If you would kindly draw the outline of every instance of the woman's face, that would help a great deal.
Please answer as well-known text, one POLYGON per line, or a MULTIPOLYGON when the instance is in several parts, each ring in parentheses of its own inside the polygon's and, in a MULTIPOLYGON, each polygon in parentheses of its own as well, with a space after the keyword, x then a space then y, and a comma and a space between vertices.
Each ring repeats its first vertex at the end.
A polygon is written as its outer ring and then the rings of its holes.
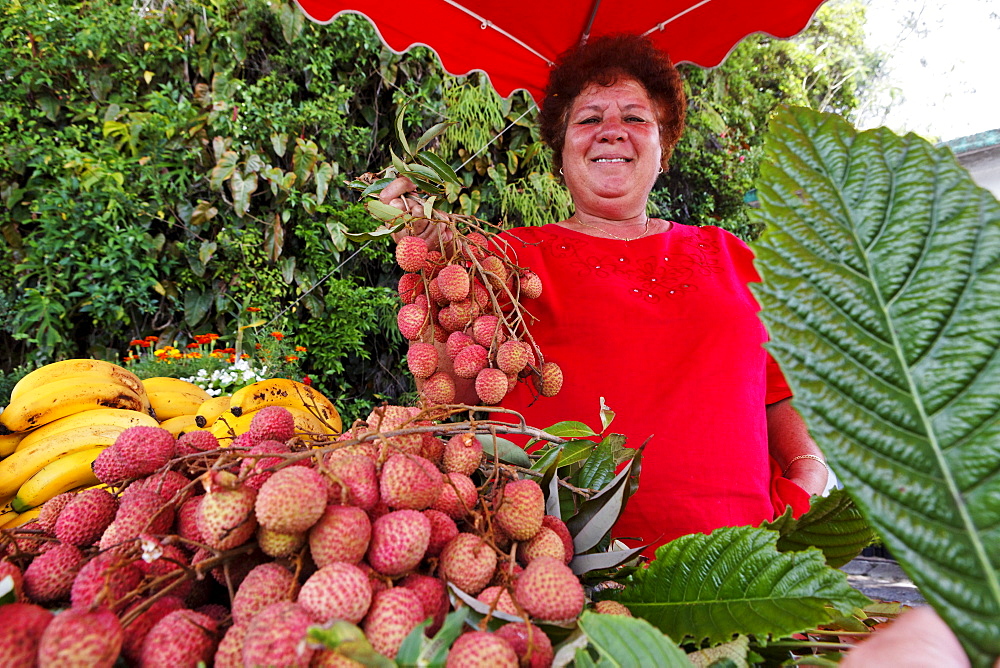
POLYGON ((578 209, 597 215, 621 218, 640 215, 645 209, 646 200, 660 170, 662 153, 658 120, 654 107, 644 87, 634 79, 622 79, 611 86, 591 85, 578 95, 570 107, 562 157, 564 179, 578 209))

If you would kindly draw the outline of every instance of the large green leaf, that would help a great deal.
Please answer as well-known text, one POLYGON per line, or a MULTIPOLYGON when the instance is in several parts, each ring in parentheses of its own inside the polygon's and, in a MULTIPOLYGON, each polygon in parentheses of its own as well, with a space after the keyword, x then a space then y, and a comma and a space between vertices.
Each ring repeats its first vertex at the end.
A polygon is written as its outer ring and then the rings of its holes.
POLYGON ((683 536, 657 549, 655 561, 647 568, 635 572, 618 598, 637 616, 644 618, 678 641, 719 643, 731 640, 734 635, 785 636, 829 622, 834 617, 831 607, 844 615, 869 601, 847 583, 845 574, 826 565, 819 549, 781 553, 776 548, 778 533, 753 527, 725 527, 711 533, 683 536))
POLYGON ((586 636, 592 648, 597 650, 600 655, 600 666, 657 666, 661 668, 690 668, 691 664, 686 655, 672 640, 645 620, 619 615, 605 615, 586 611, 581 616, 578 623, 580 628, 586 636))
POLYGON ((1000 205, 987 191, 975 185, 946 148, 935 148, 915 135, 900 137, 885 129, 857 132, 839 117, 800 109, 785 109, 775 117, 758 185, 760 218, 770 228, 755 248, 764 283, 755 288, 772 338, 771 348, 795 392, 795 404, 849 491, 912 580, 957 633, 975 665, 989 665, 1000 652, 1000 300, 1000 205))
POLYGON ((779 531, 780 537, 777 545, 780 551, 800 550, 813 546, 822 550, 829 566, 841 567, 856 556, 874 540, 875 534, 867 520, 850 498, 843 490, 833 490, 827 497, 812 497, 810 511, 797 519, 792 516, 791 507, 787 508, 785 514, 771 522, 763 523, 761 527, 779 531))

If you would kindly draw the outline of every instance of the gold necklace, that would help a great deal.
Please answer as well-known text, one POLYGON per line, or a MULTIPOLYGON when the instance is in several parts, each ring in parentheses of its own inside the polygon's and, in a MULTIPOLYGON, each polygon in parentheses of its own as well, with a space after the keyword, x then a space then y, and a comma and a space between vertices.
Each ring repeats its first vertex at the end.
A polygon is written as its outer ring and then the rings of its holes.
POLYGON ((645 236, 649 230, 650 217, 647 214, 642 233, 635 237, 629 238, 621 237, 609 231, 599 227, 585 223, 577 217, 575 213, 570 218, 571 220, 575 220, 578 224, 604 233, 617 240, 620 240, 626 242, 637 240, 645 236))

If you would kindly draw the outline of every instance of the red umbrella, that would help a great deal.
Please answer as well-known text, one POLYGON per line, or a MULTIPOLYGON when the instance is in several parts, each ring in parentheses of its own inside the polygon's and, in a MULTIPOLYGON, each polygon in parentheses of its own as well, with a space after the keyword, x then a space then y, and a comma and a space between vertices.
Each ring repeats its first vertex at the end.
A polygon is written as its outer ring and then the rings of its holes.
POLYGON ((525 89, 537 100, 541 100, 549 69, 556 56, 586 37, 612 33, 648 34, 676 63, 689 62, 705 67, 716 67, 741 39, 752 33, 764 32, 779 38, 791 37, 806 26, 822 0, 645 0, 409 0, 405 3, 382 0, 297 0, 307 16, 315 22, 328 23, 344 12, 361 13, 373 23, 383 42, 392 50, 401 53, 416 45, 427 45, 438 54, 446 71, 459 76, 477 70, 485 72, 498 93, 505 97, 519 89, 525 89))

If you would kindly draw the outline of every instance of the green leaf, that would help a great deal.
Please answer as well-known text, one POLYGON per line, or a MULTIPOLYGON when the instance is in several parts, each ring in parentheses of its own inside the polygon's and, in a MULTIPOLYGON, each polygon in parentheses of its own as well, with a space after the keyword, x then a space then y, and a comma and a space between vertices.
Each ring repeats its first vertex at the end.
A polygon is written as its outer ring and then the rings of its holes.
POLYGON ((575 478, 577 486, 583 489, 601 489, 614 477, 615 465, 613 457, 613 450, 612 439, 617 439, 624 443, 624 436, 613 434, 604 439, 596 447, 575 478))
POLYGON ((588 438, 598 435, 588 426, 582 422, 574 421, 562 421, 543 430, 548 434, 562 438, 588 438))
POLYGON ((725 527, 708 534, 694 534, 681 537, 656 549, 656 558, 647 569, 639 569, 629 579, 618 597, 635 615, 646 619, 672 637, 682 641, 719 643, 730 640, 735 633, 761 637, 790 635, 826 623, 832 618, 831 606, 844 614, 867 603, 867 599, 848 584, 844 573, 826 565, 822 553, 814 548, 799 552, 779 553, 776 547, 778 535, 774 532, 752 527, 725 527))
POLYGON ((613 666, 656 666, 660 668, 692 668, 685 652, 670 639, 646 620, 622 615, 608 615, 585 611, 579 619, 578 624, 587 637, 592 647, 613 666))
POLYGON ((237 170, 232 173, 230 180, 230 187, 232 191, 234 209, 238 217, 242 217, 249 211, 251 198, 252 194, 257 190, 258 180, 256 173, 252 173, 245 177, 237 170))
POLYGON ((375 668, 396 668, 397 664, 374 650, 360 628, 355 625, 343 620, 337 620, 329 623, 327 627, 313 626, 309 627, 307 634, 308 640, 319 644, 363 665, 375 668))
POLYGON ((329 184, 334 174, 334 170, 330 163, 323 161, 320 165, 316 172, 316 198, 317 204, 322 204, 325 200, 328 190, 329 184))
POLYGON ((273 150, 278 157, 283 157, 286 151, 288 138, 286 134, 282 133, 272 133, 270 137, 273 150))
MULTIPOLYGON (((463 607, 448 614, 438 632, 429 640, 423 642, 421 650, 414 664, 424 666, 439 666, 444 665, 449 649, 457 638, 463 631, 467 619, 469 615, 469 608, 463 607)), ((397 656, 398 663, 406 665, 404 660, 397 656)))
POLYGON ((532 469, 541 471, 546 470, 559 458, 559 468, 587 459, 598 444, 591 441, 578 440, 569 442, 550 448, 532 465, 532 469))
POLYGON ((975 666, 991 665, 1000 652, 1000 338, 1000 203, 988 192, 976 185, 947 148, 936 148, 914 134, 900 137, 883 128, 859 133, 838 117, 800 109, 783 109, 774 119, 758 186, 759 217, 770 228, 755 248, 764 282, 755 287, 772 340, 770 347, 795 393, 795 403, 813 435, 856 502, 912 580, 957 634, 975 666))
POLYGON ((747 659, 749 648, 749 640, 747 636, 741 634, 736 640, 691 653, 687 655, 688 660, 698 668, 708 668, 712 666, 719 668, 726 666, 732 666, 736 668, 745 668, 749 665, 747 659))
POLYGON ((518 445, 506 439, 480 434, 475 437, 482 443, 484 454, 490 458, 494 458, 494 443, 496 443, 496 451, 499 452, 499 459, 503 462, 527 468, 531 466, 531 461, 526 452, 518 445))
POLYGON ((201 243, 198 255, 199 260, 203 265, 207 265, 217 249, 217 243, 205 240, 201 243))
POLYGON ((404 223, 410 220, 412 216, 391 205, 382 202, 376 199, 371 199, 365 202, 366 210, 374 217, 384 222, 391 223, 404 223))
POLYGON ((222 154, 213 168, 211 172, 210 181, 210 188, 213 190, 220 190, 222 183, 234 175, 239 155, 233 151, 226 150, 222 154))
POLYGON ((185 292, 184 301, 184 318, 190 327, 195 328, 203 321, 208 314, 212 304, 212 295, 210 291, 202 292, 194 289, 190 289, 185 292))
POLYGON ((0 605, 17 602, 17 597, 15 591, 15 584, 12 576, 8 575, 1 579, 0 580, 0 605))
POLYGON ((383 178, 375 181, 364 188, 361 193, 361 197, 364 197, 373 193, 380 192, 390 183, 395 179, 392 178, 383 178))
POLYGON ((786 509, 785 514, 771 522, 761 524, 762 528, 779 531, 778 549, 783 552, 816 547, 823 551, 828 565, 837 568, 849 562, 874 540, 875 534, 865 517, 844 491, 835 489, 826 497, 812 496, 810 510, 798 519, 793 518, 790 507, 786 509))
POLYGON ((424 645, 427 640, 425 633, 426 628, 433 622, 433 618, 427 618, 411 630, 404 639, 399 648, 396 658, 397 663, 404 665, 417 665, 420 654, 424 645))
POLYGON ((640 448, 631 464, 623 469, 605 488, 582 504, 577 513, 566 522, 567 526, 574 540, 574 553, 581 554, 597 545, 610 530, 620 517, 628 497, 629 479, 640 459, 640 448))
POLYGON ((433 153, 429 151, 422 151, 417 155, 417 159, 433 170, 441 181, 450 182, 458 185, 462 185, 457 175, 450 165, 433 153))
POLYGON ((604 570, 617 567, 643 551, 648 545, 643 545, 638 547, 622 550, 576 555, 571 562, 570 567, 577 576, 598 570, 604 570))
MULTIPOLYGON (((395 128, 397 136, 405 155, 409 156, 412 155, 409 145, 404 132, 403 126, 406 108, 406 104, 400 105, 400 107, 395 119, 395 128)), ((393 153, 393 163, 395 164, 398 159, 393 153)))
POLYGON ((435 124, 421 135, 414 146, 414 151, 418 152, 418 159, 420 156, 420 152, 447 129, 448 126, 453 124, 450 122, 446 121, 435 124))

